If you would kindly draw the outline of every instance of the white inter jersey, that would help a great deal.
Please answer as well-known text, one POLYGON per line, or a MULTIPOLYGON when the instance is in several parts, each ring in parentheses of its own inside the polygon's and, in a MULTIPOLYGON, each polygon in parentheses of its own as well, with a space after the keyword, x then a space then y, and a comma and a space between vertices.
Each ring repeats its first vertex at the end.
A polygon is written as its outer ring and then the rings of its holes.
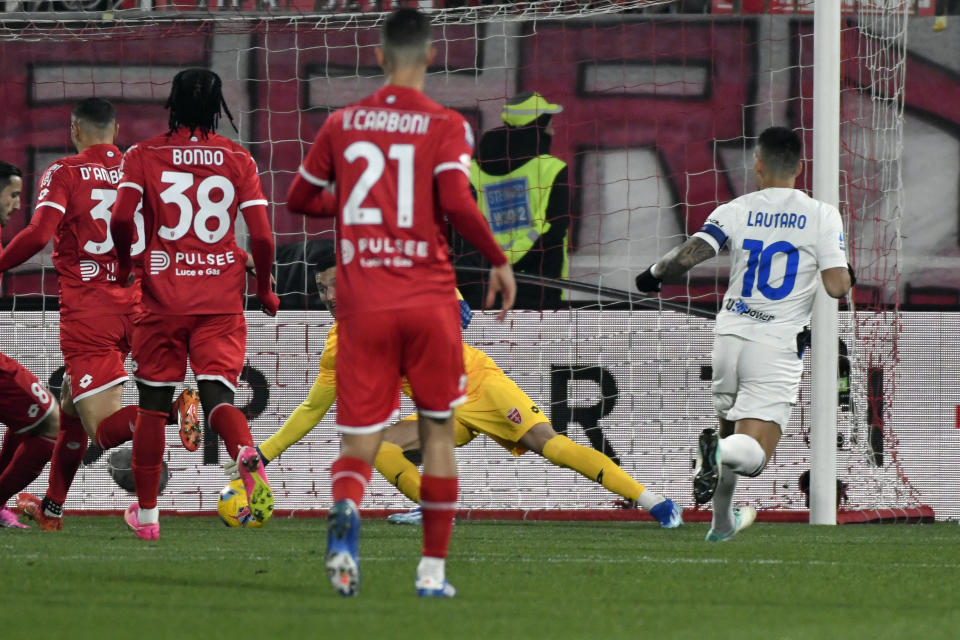
POLYGON ((716 334, 733 334, 749 340, 785 347, 794 347, 796 335, 810 320, 814 295, 820 283, 818 272, 830 268, 845 267, 847 263, 841 218, 837 208, 812 198, 801 191, 789 188, 767 188, 740 197, 715 209, 697 235, 718 250, 727 243, 731 254, 732 264, 728 286, 716 323, 716 334))

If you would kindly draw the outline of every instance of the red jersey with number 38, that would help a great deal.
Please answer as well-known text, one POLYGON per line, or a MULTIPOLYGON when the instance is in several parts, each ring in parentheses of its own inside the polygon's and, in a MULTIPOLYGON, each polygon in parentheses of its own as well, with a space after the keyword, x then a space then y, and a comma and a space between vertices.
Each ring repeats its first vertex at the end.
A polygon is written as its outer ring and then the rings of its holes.
POLYGON ((172 315, 242 314, 246 279, 244 257, 238 250, 234 233, 236 214, 247 206, 266 205, 256 165, 248 151, 224 136, 211 133, 207 138, 191 134, 187 128, 161 135, 132 146, 123 157, 121 184, 141 190, 146 245, 143 272, 143 296, 145 309, 152 313, 172 315))
POLYGON ((337 304, 339 317, 367 310, 384 310, 444 304, 454 299, 455 277, 450 263, 445 220, 435 200, 435 176, 446 170, 459 170, 468 174, 473 143, 472 130, 461 115, 434 102, 417 90, 386 85, 368 98, 333 113, 322 126, 299 171, 306 181, 325 189, 335 184, 340 214, 337 218, 338 258, 337 304))
MULTIPOLYGON (((53 262, 59 277, 61 315, 76 317, 130 313, 139 301, 139 285, 120 287, 116 285, 117 258, 109 228, 111 209, 117 197, 117 185, 120 175, 121 152, 113 144, 98 144, 87 148, 77 155, 62 158, 51 164, 40 181, 36 210, 46 206, 59 211, 62 217, 57 227, 54 241, 53 262)), ((130 254, 136 258, 143 250, 142 215, 135 214, 137 232, 130 254)))

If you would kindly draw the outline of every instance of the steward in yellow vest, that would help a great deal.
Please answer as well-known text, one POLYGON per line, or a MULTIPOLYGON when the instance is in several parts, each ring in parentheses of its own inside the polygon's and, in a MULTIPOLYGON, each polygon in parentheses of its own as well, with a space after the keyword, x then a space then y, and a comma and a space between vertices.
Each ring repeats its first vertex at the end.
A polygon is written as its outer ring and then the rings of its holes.
MULTIPOLYGON (((487 131, 481 138, 475 159, 472 164, 470 180, 480 207, 501 247, 511 261, 515 273, 525 273, 547 278, 566 278, 568 273, 568 232, 571 219, 568 169, 566 163, 549 154, 553 133, 552 116, 562 111, 562 106, 550 103, 537 93, 529 92, 512 97, 504 106, 502 116, 505 126, 487 131)), ((552 309, 561 305, 564 291, 556 288, 518 282, 515 309, 552 309)))

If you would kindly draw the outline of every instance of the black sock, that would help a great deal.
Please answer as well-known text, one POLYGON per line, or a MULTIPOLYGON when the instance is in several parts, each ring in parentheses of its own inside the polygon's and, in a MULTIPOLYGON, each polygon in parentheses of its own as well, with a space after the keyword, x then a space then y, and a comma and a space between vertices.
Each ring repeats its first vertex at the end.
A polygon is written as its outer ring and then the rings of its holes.
POLYGON ((51 517, 62 517, 63 506, 45 496, 41 505, 44 515, 51 517))

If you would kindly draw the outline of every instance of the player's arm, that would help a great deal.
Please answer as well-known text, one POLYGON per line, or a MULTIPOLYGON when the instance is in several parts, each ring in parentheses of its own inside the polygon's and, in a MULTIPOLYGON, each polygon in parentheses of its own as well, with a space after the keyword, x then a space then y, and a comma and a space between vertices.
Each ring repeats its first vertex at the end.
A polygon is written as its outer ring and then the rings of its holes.
POLYGON ((716 255, 716 250, 706 241, 695 235, 686 240, 683 244, 670 251, 641 274, 636 277, 636 287, 643 292, 652 292, 659 291, 663 280, 674 279, 684 274, 698 264, 716 255))
POLYGON ((20 231, 3 250, 0 260, 0 272, 4 272, 23 263, 43 249, 55 232, 62 217, 61 213, 50 207, 37 208, 29 225, 20 231))
POLYGON ((241 209, 242 213, 250 234, 250 255, 252 256, 257 284, 257 296, 263 306, 264 312, 272 316, 276 314, 280 301, 272 289, 272 268, 274 256, 274 245, 272 233, 267 216, 265 204, 254 204, 241 209))
POLYGON ((142 200, 144 180, 139 148, 135 144, 124 155, 121 165, 121 178, 118 186, 117 197, 111 216, 110 227, 118 262, 117 282, 123 286, 129 285, 131 281, 129 276, 132 268, 131 248, 135 231, 134 215, 142 200))
POLYGON ((827 269, 821 271, 821 276, 825 289, 830 296, 834 298, 841 298, 845 297, 855 282, 852 266, 848 264, 844 267, 839 267, 827 269))
POLYGON ((331 136, 336 124, 342 120, 341 115, 337 112, 328 118, 322 126, 301 165, 287 193, 287 207, 292 213, 316 217, 331 217, 337 215, 337 203, 333 187, 333 158, 331 142, 331 136))
POLYGON ((512 308, 516 294, 516 285, 512 268, 506 256, 497 243, 473 196, 469 180, 473 135, 467 123, 460 116, 450 120, 451 128, 438 148, 433 171, 438 206, 460 235, 483 255, 491 265, 488 295, 485 301, 485 308, 493 307, 498 292, 502 298, 502 308, 498 316, 500 320, 504 319, 508 310, 512 308))
POLYGON ((0 272, 4 272, 23 263, 43 249, 55 233, 69 203, 69 189, 65 179, 66 173, 59 171, 63 166, 57 163, 49 167, 41 180, 38 200, 30 223, 16 235, 4 249, 0 259, 0 272))
POLYGON ((336 399, 336 376, 334 370, 322 368, 313 385, 306 400, 296 408, 280 429, 258 447, 267 462, 273 460, 291 446, 305 437, 322 420, 336 399))
POLYGON ((660 292, 662 281, 679 278, 695 266, 717 255, 727 241, 727 228, 731 226, 730 216, 733 211, 725 205, 716 209, 707 220, 701 229, 679 246, 674 248, 636 277, 635 281, 637 289, 642 292, 660 292))
POLYGON ((328 188, 319 186, 298 174, 294 179, 287 193, 287 208, 293 213, 313 217, 332 217, 337 215, 337 200, 332 187, 328 188))
POLYGON ((274 244, 273 235, 268 218, 266 207, 268 203, 263 194, 260 180, 256 165, 252 158, 248 156, 246 164, 242 170, 241 189, 238 208, 248 228, 250 236, 250 255, 253 259, 255 276, 257 283, 257 297, 263 306, 263 310, 267 315, 274 316, 279 308, 279 300, 272 288, 272 269, 274 258, 274 244))
POLYGON ((485 301, 485 307, 490 309, 495 303, 496 295, 500 293, 502 300, 502 308, 497 318, 504 320, 507 311, 513 307, 516 294, 516 286, 511 265, 496 241, 482 214, 470 194, 470 185, 465 173, 447 169, 436 176, 438 204, 458 233, 487 259, 491 265, 488 295, 485 301))
POLYGON ((817 260, 825 290, 832 298, 841 298, 845 297, 856 280, 852 267, 847 260, 845 248, 842 219, 837 209, 824 204, 826 210, 823 216, 817 243, 817 260))

